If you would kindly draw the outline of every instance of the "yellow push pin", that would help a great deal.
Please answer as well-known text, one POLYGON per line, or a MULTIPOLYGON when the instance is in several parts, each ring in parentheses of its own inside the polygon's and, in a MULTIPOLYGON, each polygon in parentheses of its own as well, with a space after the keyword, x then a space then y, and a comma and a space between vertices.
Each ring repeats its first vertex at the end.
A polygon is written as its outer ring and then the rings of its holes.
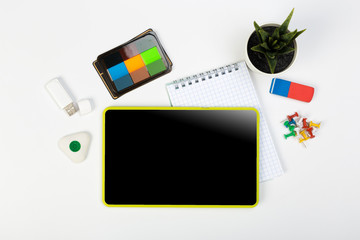
POLYGON ((304 140, 308 140, 310 138, 306 135, 305 130, 304 130, 300 132, 300 135, 302 135, 304 139, 304 140))
POLYGON ((301 142, 306 141, 310 138, 305 138, 307 139, 303 138, 299 140, 299 143, 303 143, 301 142))
POLYGON ((309 125, 311 127, 313 127, 320 128, 320 124, 322 123, 316 124, 311 121, 309 125))
POLYGON ((303 142, 306 141, 310 138, 306 135, 305 130, 302 130, 300 133, 301 136, 302 134, 303 138, 301 139, 299 139, 299 143, 302 143, 306 148, 306 144, 303 142))
POLYGON ((304 138, 300 139, 299 138, 299 143, 302 143, 303 144, 306 149, 307 147, 305 143, 305 140, 306 142, 309 138, 306 139, 304 138))

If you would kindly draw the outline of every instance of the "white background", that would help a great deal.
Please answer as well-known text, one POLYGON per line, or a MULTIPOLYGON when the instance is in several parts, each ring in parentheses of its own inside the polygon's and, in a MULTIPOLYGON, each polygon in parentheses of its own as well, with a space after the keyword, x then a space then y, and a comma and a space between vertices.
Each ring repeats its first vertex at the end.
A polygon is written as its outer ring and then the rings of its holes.
MULTIPOLYGON (((0 10, 0 110, 0 239, 302 239, 359 239, 360 192, 359 119, 359 53, 359 4, 354 1, 316 1, 312 0, 284 1, 225 1, 167 1, 163 0, 141 1, 68 1, 6 1, 2 0, 0 10), (250 72, 285 172, 283 176, 260 184, 260 203, 255 209, 124 208, 106 208, 101 201, 102 111, 109 106, 171 106, 164 85, 175 79, 243 60, 245 44, 254 20, 261 24, 272 22, 281 23, 295 6, 295 11, 289 29, 308 29, 297 39, 299 50, 296 63, 282 78, 316 87, 315 97, 311 103, 305 103, 269 94, 271 78, 250 72), (98 55, 123 43, 150 27, 156 31, 174 65, 171 73, 133 91, 114 102, 91 64, 98 55), (76 100, 92 98, 96 109, 89 115, 69 118, 60 111, 44 89, 44 84, 54 77, 61 77, 76 100), (287 130, 279 122, 295 111, 322 125, 315 139, 306 148, 292 139, 284 140, 283 135, 287 130), (57 142, 62 136, 81 131, 87 131, 93 136, 88 157, 82 164, 74 164, 58 149, 57 142)), ((132 160, 124 151, 123 160, 132 160)), ((158 152, 167 151, 160 146, 158 152)))

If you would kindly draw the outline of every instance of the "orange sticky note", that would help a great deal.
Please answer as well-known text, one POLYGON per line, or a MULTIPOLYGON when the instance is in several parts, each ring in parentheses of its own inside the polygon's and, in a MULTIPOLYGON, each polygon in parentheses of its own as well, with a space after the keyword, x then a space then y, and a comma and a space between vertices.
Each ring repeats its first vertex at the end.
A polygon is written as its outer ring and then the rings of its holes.
POLYGON ((140 55, 137 55, 129 59, 124 61, 124 63, 126 66, 129 72, 130 73, 135 71, 145 66, 145 65, 140 55))

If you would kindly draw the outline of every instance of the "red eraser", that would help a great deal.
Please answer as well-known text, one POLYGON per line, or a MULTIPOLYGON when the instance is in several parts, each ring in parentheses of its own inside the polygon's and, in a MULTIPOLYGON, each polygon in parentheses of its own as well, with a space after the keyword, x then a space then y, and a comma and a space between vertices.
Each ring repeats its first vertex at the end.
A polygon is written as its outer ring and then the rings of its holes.
POLYGON ((310 102, 312 100, 314 93, 314 88, 312 87, 281 79, 275 78, 273 78, 272 81, 270 89, 270 93, 290 98, 306 102, 310 102))
POLYGON ((289 92, 288 95, 289 98, 295 99, 306 102, 310 102, 312 100, 314 93, 314 89, 315 88, 304 85, 292 82, 290 86, 289 92))

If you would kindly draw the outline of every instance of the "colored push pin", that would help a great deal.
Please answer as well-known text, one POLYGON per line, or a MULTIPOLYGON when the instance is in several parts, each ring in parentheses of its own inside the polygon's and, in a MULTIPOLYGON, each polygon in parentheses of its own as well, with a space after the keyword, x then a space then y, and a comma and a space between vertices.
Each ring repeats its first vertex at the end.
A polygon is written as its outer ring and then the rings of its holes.
POLYGON ((288 120, 291 122, 292 121, 294 117, 299 117, 298 113, 296 111, 295 114, 291 115, 292 116, 287 116, 288 120))
POLYGON ((295 121, 294 120, 293 118, 289 123, 289 121, 285 121, 284 123, 284 127, 285 125, 287 129, 288 128, 292 125, 291 124, 296 126, 297 125, 295 121))
POLYGON ((311 127, 313 127, 320 128, 320 124, 322 123, 316 124, 311 121, 309 125, 311 127))
POLYGON ((306 123, 307 118, 303 118, 302 123, 303 121, 303 128, 306 128, 304 129, 309 128, 309 126, 307 122, 306 123))
POLYGON ((288 134, 284 134, 285 139, 286 139, 291 136, 294 136, 295 138, 296 134, 293 130, 292 132, 288 134))
POLYGON ((307 140, 310 138, 306 135, 305 130, 302 130, 300 133, 300 135, 302 135, 304 139, 303 141, 307 140))
POLYGON ((307 138, 305 141, 305 139, 301 139, 300 138, 299 143, 302 143, 303 144, 306 149, 307 147, 305 143, 306 140, 307 142, 307 138))
POLYGON ((285 127, 286 125, 286 128, 289 128, 293 122, 285 121, 284 124, 285 127))
POLYGON ((304 130, 299 133, 304 137, 298 141, 300 142, 298 143, 303 143, 305 146, 306 147, 305 143, 303 142, 306 141, 310 138, 305 134, 305 131, 304 130))
MULTIPOLYGON (((282 122, 287 121, 288 120, 289 122, 293 122, 292 121, 294 117, 299 117, 298 113, 296 111, 295 114, 289 116, 288 114, 287 119, 287 120, 286 119, 281 121, 282 122)), ((295 122, 294 120, 294 124, 297 124, 295 122)))
POLYGON ((296 125, 296 123, 294 119, 293 119, 288 123, 291 124, 296 125))
POLYGON ((289 128, 290 124, 289 125, 289 121, 285 121, 284 124, 285 127, 288 128, 289 128))
POLYGON ((297 126, 292 125, 290 126, 289 127, 290 132, 294 132, 294 131, 296 127, 297 126))
MULTIPOLYGON (((306 138, 303 138, 299 140, 299 143, 303 143, 303 142, 308 140, 310 138, 304 139, 306 138)), ((306 146, 306 145, 305 144, 305 146, 306 146)))
POLYGON ((309 133, 310 137, 311 138, 315 138, 315 137, 312 132, 313 130, 313 128, 311 127, 305 130, 309 133))

